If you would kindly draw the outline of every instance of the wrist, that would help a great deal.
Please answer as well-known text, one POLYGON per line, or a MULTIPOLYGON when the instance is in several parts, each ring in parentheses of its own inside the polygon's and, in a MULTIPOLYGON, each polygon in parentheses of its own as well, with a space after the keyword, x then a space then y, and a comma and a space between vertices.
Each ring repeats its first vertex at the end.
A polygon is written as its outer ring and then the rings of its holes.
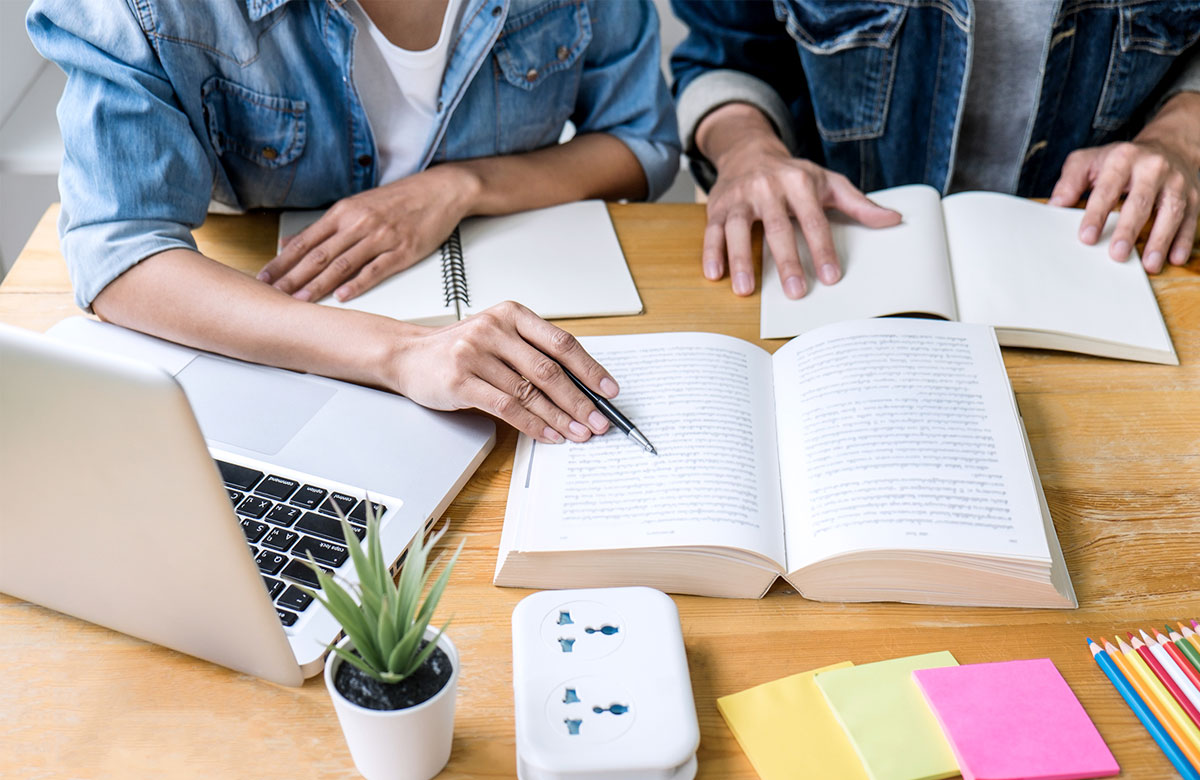
POLYGON ((1166 149, 1182 158, 1193 172, 1200 170, 1200 92, 1180 92, 1166 101, 1158 112, 1134 138, 1134 142, 1154 144, 1166 149))
POLYGON ((716 167, 719 173, 741 157, 762 155, 790 158, 790 153, 768 118, 755 106, 745 103, 731 103, 719 107, 707 115, 697 127, 695 138, 697 147, 716 167))
POLYGON ((486 199, 486 191, 484 178, 471 161, 458 161, 445 163, 429 168, 425 173, 436 182, 435 186, 445 195, 447 208, 456 216, 456 221, 466 217, 483 213, 483 205, 486 199))

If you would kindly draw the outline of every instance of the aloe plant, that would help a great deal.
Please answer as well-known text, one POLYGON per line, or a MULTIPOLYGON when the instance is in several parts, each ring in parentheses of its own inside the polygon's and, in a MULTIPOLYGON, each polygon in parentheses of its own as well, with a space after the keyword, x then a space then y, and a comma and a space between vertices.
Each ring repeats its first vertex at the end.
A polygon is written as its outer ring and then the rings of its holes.
POLYGON ((337 645, 332 650, 345 661, 383 683, 398 683, 418 670, 433 652, 449 621, 439 631, 437 637, 422 647, 422 639, 462 547, 461 543, 419 606, 420 597, 441 556, 430 565, 426 565, 429 550, 440 537, 440 533, 427 542, 420 532, 410 545, 398 581, 394 581, 382 553, 379 534, 379 514, 368 500, 366 550, 360 543, 343 513, 338 512, 344 536, 359 582, 346 588, 311 559, 307 562, 315 571, 321 591, 305 590, 324 605, 340 624, 353 643, 355 653, 337 645))

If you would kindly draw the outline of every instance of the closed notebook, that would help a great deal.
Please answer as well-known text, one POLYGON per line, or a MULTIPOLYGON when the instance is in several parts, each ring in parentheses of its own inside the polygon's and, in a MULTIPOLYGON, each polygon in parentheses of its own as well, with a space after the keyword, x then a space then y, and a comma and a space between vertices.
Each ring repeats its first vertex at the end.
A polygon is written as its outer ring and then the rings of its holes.
POLYGON ((761 780, 804 780, 808 778, 838 778, 842 780, 867 780, 865 774, 852 746, 828 707, 813 678, 818 673, 852 666, 849 661, 775 680, 717 699, 717 706, 761 780))
MULTIPOLYGON (((595 199, 497 217, 475 217, 464 220, 434 253, 351 300, 339 302, 330 294, 320 302, 333 307, 358 310, 424 325, 448 324, 507 300, 518 301, 546 319, 640 314, 643 307, 604 202, 595 199)), ((317 220, 323 211, 288 211, 280 215, 279 245, 317 220)))
POLYGON ((958 665, 951 652, 941 651, 823 672, 815 675, 815 681, 852 744, 871 780, 934 780, 956 776, 959 770, 953 754, 934 716, 912 678, 913 670, 958 665))
POLYGON ((1065 780, 1111 776, 1120 772, 1119 766, 1072 690, 1049 659, 1035 659, 918 670, 912 674, 948 738, 966 780, 1065 780))

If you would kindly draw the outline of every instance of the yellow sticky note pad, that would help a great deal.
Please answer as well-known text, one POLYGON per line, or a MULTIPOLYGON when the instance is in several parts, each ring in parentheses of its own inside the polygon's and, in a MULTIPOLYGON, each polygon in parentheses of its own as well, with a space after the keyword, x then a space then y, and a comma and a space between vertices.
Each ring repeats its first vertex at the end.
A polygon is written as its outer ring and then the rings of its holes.
POLYGON ((951 653, 944 651, 873 663, 820 673, 815 677, 814 686, 822 691, 831 711, 842 726, 872 780, 935 780, 960 774, 955 757, 937 721, 912 677, 913 670, 959 665, 951 653))
POLYGON ((815 674, 853 666, 849 661, 837 664, 775 680, 716 700, 718 708, 761 780, 800 780, 804 778, 838 778, 842 780, 868 780, 845 733, 832 714, 814 680, 815 674))

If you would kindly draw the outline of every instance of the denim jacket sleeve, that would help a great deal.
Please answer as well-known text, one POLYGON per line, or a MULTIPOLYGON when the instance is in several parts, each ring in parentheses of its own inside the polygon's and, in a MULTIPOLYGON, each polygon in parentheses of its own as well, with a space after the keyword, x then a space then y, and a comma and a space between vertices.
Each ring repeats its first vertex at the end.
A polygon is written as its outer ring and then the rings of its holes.
POLYGON ((88 312, 96 295, 109 283, 144 258, 170 248, 196 248, 189 229, 203 222, 212 188, 213 168, 185 114, 178 107, 174 90, 136 17, 123 0, 81 3, 70 0, 40 0, 32 5, 26 20, 30 37, 41 54, 59 65, 69 77, 57 110, 65 149, 59 182, 62 204, 59 222, 60 238, 78 304, 88 312))
POLYGON ((579 133, 600 132, 612 135, 626 144, 639 161, 647 180, 647 200, 655 200, 669 188, 678 171, 680 145, 673 104, 661 70, 657 14, 649 0, 633 3, 602 0, 589 3, 589 13, 593 18, 593 39, 587 48, 572 120, 579 133))
POLYGON ((793 111, 808 94, 795 43, 776 16, 773 3, 762 0, 671 0, 673 11, 689 28, 688 35, 672 53, 671 60, 680 131, 684 150, 693 158, 693 171, 707 188, 715 179, 715 172, 696 150, 694 140, 697 124, 712 110, 729 102, 746 102, 754 105, 765 113, 793 154, 799 151, 793 128, 793 111))

